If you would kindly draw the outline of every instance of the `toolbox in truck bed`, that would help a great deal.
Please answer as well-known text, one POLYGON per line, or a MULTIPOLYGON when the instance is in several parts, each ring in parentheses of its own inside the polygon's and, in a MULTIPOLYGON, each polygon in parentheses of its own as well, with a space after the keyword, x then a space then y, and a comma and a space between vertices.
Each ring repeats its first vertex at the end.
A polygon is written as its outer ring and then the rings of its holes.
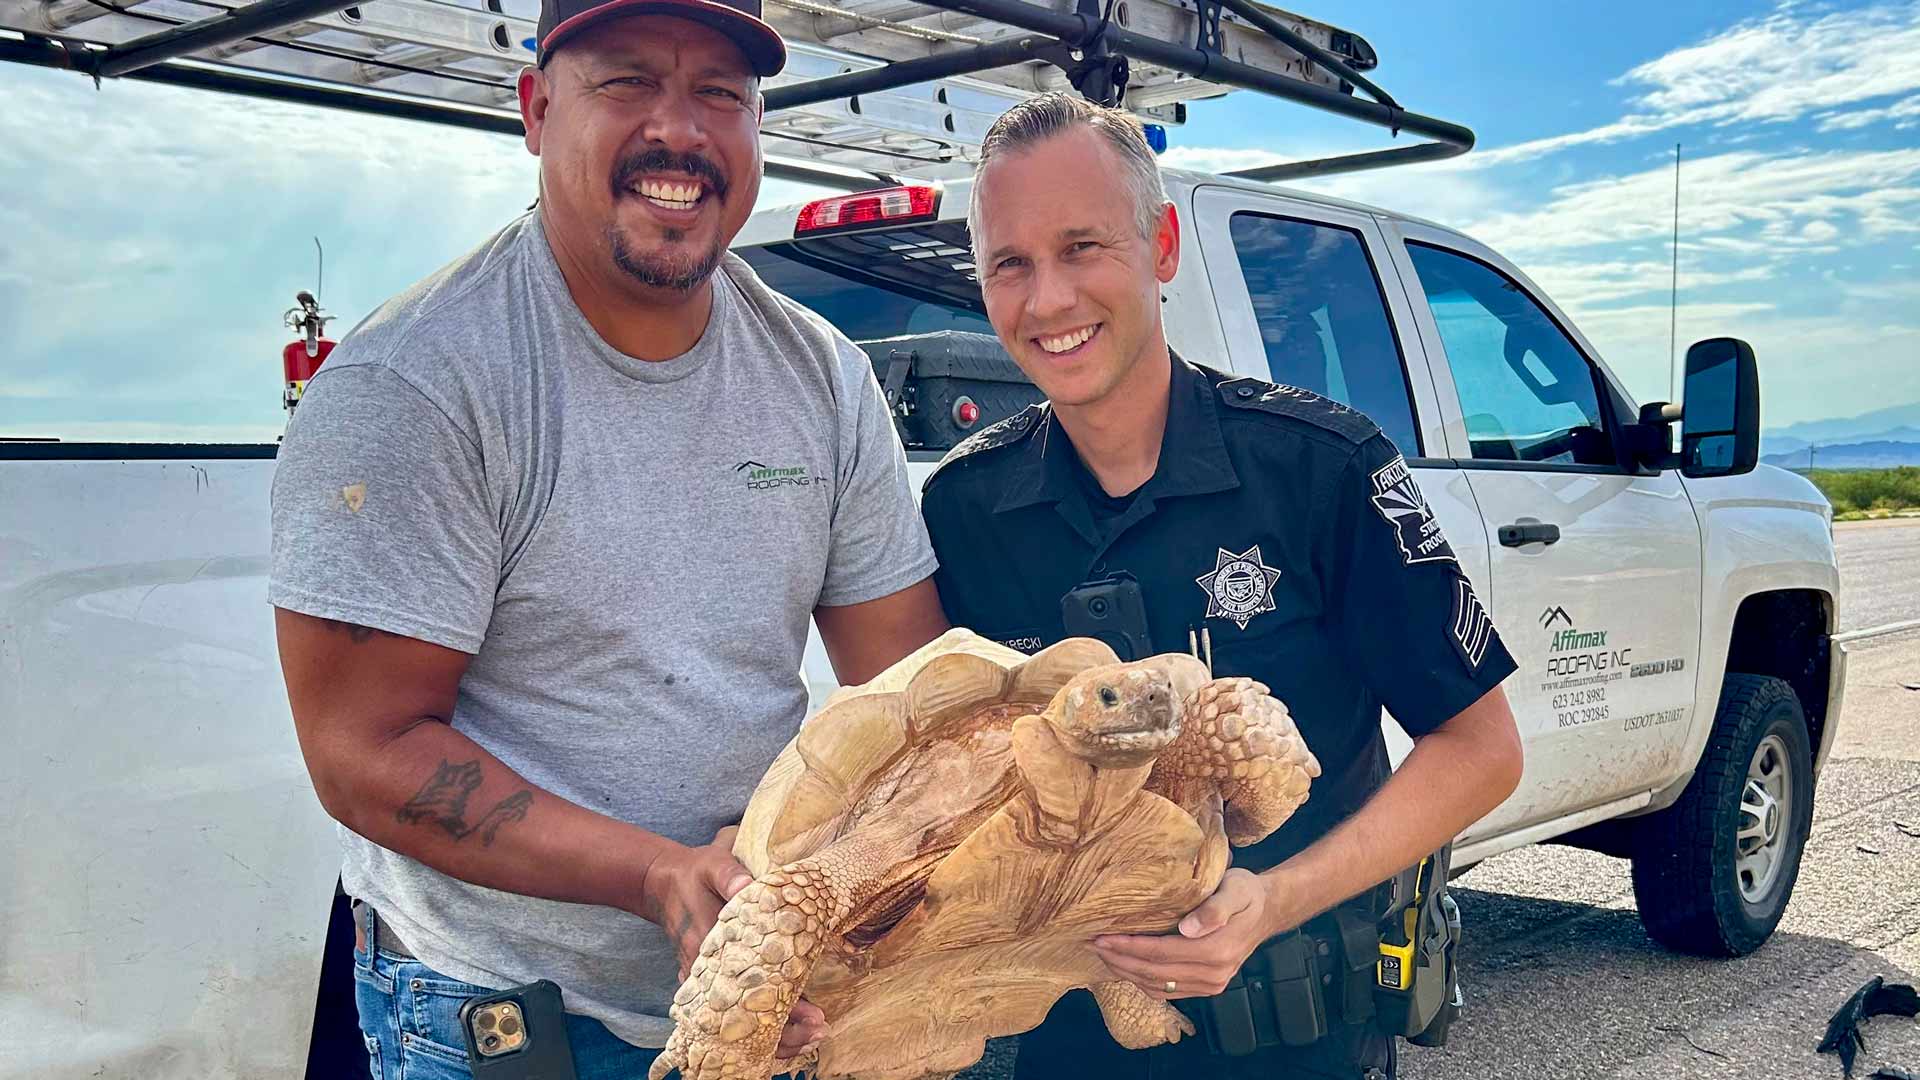
POLYGON ((918 450, 947 450, 970 434, 1045 399, 1044 395, 1025 375, 993 335, 955 331, 942 331, 858 342, 871 359, 906 448, 918 450))

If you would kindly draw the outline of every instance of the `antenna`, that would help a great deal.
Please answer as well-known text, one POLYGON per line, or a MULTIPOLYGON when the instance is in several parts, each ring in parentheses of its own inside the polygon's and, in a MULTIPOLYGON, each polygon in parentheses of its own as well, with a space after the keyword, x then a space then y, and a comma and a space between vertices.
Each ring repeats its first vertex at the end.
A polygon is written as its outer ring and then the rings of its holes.
POLYGON ((318 237, 313 237, 318 255, 317 279, 316 281, 315 296, 318 300, 322 295, 322 288, 324 277, 324 250, 318 237))
POLYGON ((1677 394, 1677 285, 1681 145, 1676 141, 1675 152, 1675 180, 1673 210, 1672 280, 1670 305, 1669 400, 1674 400, 1677 394))

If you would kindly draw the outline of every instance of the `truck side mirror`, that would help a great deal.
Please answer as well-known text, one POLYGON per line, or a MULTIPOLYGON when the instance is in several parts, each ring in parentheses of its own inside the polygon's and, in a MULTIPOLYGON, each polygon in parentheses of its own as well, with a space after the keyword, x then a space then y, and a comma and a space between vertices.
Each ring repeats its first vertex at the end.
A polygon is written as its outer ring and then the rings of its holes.
POLYGON ((1695 342, 1686 353, 1680 466, 1685 477, 1709 477, 1735 475, 1754 470, 1759 458, 1759 391, 1756 358, 1749 343, 1729 336, 1695 342))

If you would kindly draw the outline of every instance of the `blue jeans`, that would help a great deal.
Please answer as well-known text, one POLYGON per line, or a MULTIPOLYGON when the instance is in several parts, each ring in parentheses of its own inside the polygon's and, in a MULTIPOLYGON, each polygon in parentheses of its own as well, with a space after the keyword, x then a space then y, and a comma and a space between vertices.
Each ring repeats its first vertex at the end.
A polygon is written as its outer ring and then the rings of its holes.
MULTIPOLYGON (((397 958, 380 949, 371 958, 358 947, 354 952, 355 998, 373 1080, 471 1080, 458 1010, 468 998, 491 992, 486 988, 448 978, 416 960, 397 958)), ((567 1032, 579 1080, 641 1080, 660 1051, 632 1046, 612 1034, 602 1023, 584 1016, 567 1013, 567 1032)))

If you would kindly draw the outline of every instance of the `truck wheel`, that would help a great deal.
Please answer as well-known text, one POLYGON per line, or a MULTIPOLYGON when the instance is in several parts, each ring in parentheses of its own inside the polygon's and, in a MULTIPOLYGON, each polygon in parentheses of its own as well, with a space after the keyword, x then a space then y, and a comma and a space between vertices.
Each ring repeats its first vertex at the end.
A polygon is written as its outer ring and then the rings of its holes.
POLYGON ((1792 893, 1812 819, 1813 774, 1808 732, 1801 704, 1785 680, 1728 672, 1711 736, 1695 773, 1677 803, 1643 822, 1632 863, 1633 884, 1642 921, 1652 938, 1680 953, 1728 957, 1746 955, 1764 942, 1778 923, 1792 893))

